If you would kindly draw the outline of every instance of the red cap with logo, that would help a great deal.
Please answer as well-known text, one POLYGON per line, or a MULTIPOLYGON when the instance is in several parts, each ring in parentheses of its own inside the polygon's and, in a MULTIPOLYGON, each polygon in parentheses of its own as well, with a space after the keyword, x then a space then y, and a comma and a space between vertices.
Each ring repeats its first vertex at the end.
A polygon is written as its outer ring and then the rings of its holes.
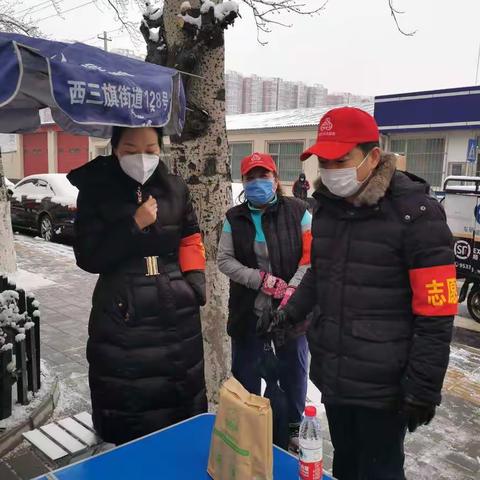
POLYGON ((330 110, 322 117, 319 124, 318 131, 317 142, 302 154, 300 158, 303 162, 312 155, 316 155, 327 160, 335 160, 341 158, 359 144, 379 141, 379 132, 377 124, 374 118, 366 112, 360 109, 352 107, 341 107, 330 110))
POLYGON ((248 172, 257 167, 260 167, 272 172, 277 173, 277 168, 275 163, 273 159, 270 155, 256 152, 251 155, 244 158, 241 163, 241 176, 246 175, 248 172))

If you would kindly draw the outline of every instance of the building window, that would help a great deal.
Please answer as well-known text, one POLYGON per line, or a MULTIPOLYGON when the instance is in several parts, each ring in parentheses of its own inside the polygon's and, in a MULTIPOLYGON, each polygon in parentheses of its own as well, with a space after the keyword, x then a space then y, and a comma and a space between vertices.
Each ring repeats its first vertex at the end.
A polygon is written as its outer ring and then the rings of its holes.
POLYGON ((424 179, 433 187, 440 187, 442 183, 443 169, 445 149, 445 138, 401 138, 399 139, 392 139, 390 143, 390 148, 392 152, 405 155, 407 164, 407 171, 412 173, 424 179))
POLYGON ((229 143, 229 155, 231 170, 232 177, 232 181, 237 182, 241 182, 240 164, 243 158, 253 153, 253 146, 251 142, 246 142, 244 143, 229 143))
POLYGON ((466 174, 466 166, 467 166, 466 162, 450 162, 448 165, 448 175, 457 176, 462 176, 466 174))
POLYGON ((302 171, 302 165, 300 161, 300 156, 304 149, 304 142, 285 142, 273 143, 268 143, 268 152, 273 158, 277 165, 277 166, 281 180, 289 182, 294 182, 302 171))

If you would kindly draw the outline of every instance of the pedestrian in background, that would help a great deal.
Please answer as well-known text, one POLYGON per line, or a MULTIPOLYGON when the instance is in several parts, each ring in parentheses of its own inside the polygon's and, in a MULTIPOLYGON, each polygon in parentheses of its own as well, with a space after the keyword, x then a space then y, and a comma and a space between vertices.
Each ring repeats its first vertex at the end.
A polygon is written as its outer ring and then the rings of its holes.
POLYGON ((305 173, 301 173, 296 181, 293 186, 293 194, 295 197, 305 201, 307 200, 308 192, 310 188, 310 184, 306 179, 305 173))

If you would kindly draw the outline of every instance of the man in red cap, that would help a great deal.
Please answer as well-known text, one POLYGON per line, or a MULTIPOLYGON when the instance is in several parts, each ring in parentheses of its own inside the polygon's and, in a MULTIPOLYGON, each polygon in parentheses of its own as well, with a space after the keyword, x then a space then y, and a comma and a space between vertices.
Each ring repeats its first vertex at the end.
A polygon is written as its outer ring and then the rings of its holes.
POLYGON ((310 378, 322 393, 334 449, 333 475, 340 480, 361 479, 404 480, 404 440, 407 428, 412 432, 431 421, 440 402, 442 385, 448 362, 453 320, 457 310, 456 277, 451 235, 441 205, 429 195, 429 187, 421 178, 397 171, 395 155, 382 153, 379 147, 379 132, 374 118, 362 110, 347 107, 330 110, 320 121, 317 142, 302 155, 302 161, 314 154, 319 158, 320 176, 314 196, 317 202, 312 227, 313 236, 311 265, 297 290, 275 321, 294 323, 313 310, 313 319, 308 338, 311 355, 310 378))

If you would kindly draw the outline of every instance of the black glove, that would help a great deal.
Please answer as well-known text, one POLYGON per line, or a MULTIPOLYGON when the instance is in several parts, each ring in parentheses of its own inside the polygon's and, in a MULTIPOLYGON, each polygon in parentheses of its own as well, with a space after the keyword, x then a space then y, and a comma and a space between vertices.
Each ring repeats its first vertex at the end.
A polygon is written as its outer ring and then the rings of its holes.
POLYGON ((204 306, 206 303, 206 284, 205 273, 202 271, 189 271, 184 274, 184 278, 189 284, 192 288, 194 292, 198 302, 200 306, 204 306))
POLYGON ((292 328, 291 323, 285 310, 271 309, 266 308, 257 321, 256 332, 260 338, 269 339, 273 339, 276 347, 280 347, 285 344, 288 331, 292 328))
POLYGON ((433 404, 420 401, 408 395, 404 400, 402 412, 406 419, 409 432, 412 433, 416 430, 418 426, 428 425, 434 417, 436 406, 433 404))

